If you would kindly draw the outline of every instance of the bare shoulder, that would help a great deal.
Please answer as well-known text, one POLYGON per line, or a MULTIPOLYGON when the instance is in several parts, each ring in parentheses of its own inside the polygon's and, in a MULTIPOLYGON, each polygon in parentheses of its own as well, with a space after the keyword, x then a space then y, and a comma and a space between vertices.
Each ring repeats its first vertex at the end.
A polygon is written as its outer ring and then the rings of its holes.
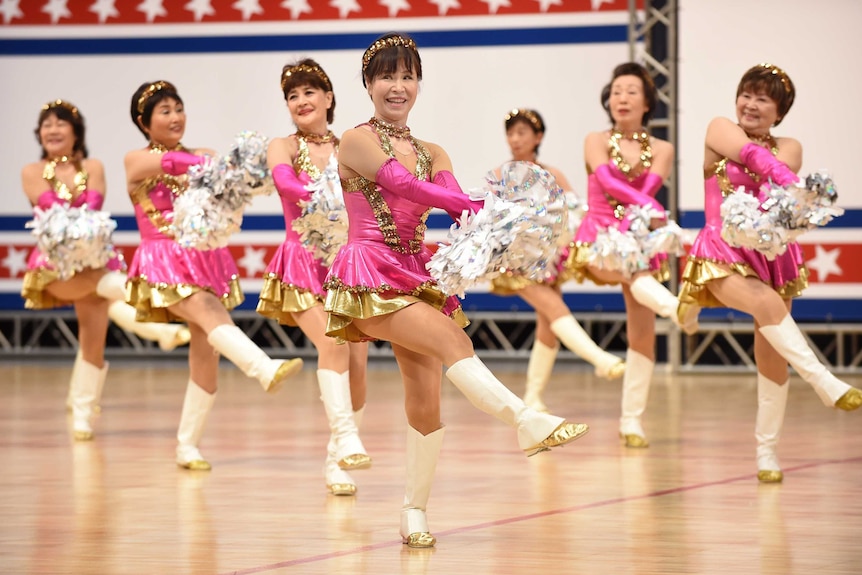
POLYGON ((215 157, 219 154, 215 150, 208 148, 195 148, 191 151, 196 155, 201 156, 206 156, 215 157))
POLYGON ((128 152, 124 157, 124 161, 126 165, 138 161, 142 158, 147 158, 150 154, 149 149, 136 149, 128 152))
POLYGON ((610 132, 606 130, 604 131, 597 131, 588 133, 584 141, 584 148, 586 149, 592 147, 600 146, 605 147, 610 136, 610 132))
POLYGON ((779 149, 783 149, 797 151, 801 151, 802 147, 801 142, 794 138, 788 137, 776 137, 776 143, 779 149))
POLYGON ((673 155, 674 151, 674 146, 670 142, 656 137, 650 136, 650 145, 656 155, 673 155))
POLYGON ((274 138, 269 142, 267 149, 267 154, 268 158, 274 159, 285 163, 296 155, 298 148, 297 138, 293 135, 290 136, 274 138))
POLYGON ((354 144, 359 142, 372 141, 376 141, 376 136, 375 134, 368 125, 360 125, 360 126, 348 129, 340 136, 341 145, 348 144, 354 144))
POLYGON ((22 181, 27 182, 36 179, 41 179, 44 168, 44 164, 40 161, 26 164, 22 169, 21 174, 22 181))
POLYGON ((91 175, 99 175, 104 174, 104 164, 100 160, 93 158, 88 158, 82 161, 83 168, 91 175))

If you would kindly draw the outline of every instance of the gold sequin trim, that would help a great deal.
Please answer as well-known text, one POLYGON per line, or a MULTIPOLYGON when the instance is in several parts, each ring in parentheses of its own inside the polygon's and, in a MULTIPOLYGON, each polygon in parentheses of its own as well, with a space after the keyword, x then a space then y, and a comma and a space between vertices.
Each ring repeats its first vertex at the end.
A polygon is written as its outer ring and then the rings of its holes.
POLYGON ((172 176, 165 173, 145 179, 129 194, 134 205, 141 205, 144 212, 152 224, 163 234, 174 239, 174 235, 171 230, 171 226, 163 214, 154 204, 149 195, 152 190, 160 183, 164 183, 171 191, 174 196, 181 194, 185 189, 187 182, 187 176, 172 176))
MULTIPOLYGON (((755 270, 745 263, 741 262, 729 263, 707 258, 689 257, 682 275, 682 282, 679 299, 687 303, 696 303, 702 307, 727 307, 714 296, 708 288, 709 282, 727 277, 736 274, 746 277, 752 277, 764 283, 755 270)), ((798 267, 798 276, 775 289, 770 284, 766 284, 773 289, 784 299, 799 297, 808 286, 808 280, 809 272, 805 265, 801 263, 798 267)))
POLYGON ((56 166, 70 161, 69 156, 62 156, 48 161, 43 170, 42 176, 56 193, 58 197, 65 201, 70 202, 78 195, 86 190, 88 179, 88 173, 83 169, 82 164, 78 159, 72 162, 76 172, 73 179, 74 187, 74 195, 70 188, 62 181, 56 178, 56 166))

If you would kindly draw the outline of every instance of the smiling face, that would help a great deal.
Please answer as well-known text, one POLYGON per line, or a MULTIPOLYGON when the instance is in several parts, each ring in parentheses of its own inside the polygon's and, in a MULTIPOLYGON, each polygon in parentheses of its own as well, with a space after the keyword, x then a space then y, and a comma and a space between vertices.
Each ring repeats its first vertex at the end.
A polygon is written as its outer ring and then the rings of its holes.
POLYGON ((506 131, 507 142, 510 148, 512 159, 516 161, 535 161, 536 151, 542 140, 543 134, 534 130, 527 120, 517 120, 510 125, 506 131))
POLYGON ((286 97, 287 105, 293 121, 297 128, 304 132, 322 134, 327 131, 327 113, 333 102, 333 93, 308 85, 302 85, 291 88, 286 97))
POLYGON ((635 130, 641 128, 644 115, 648 110, 645 96, 643 82, 640 77, 633 75, 621 75, 614 79, 610 87, 609 108, 610 113, 616 127, 625 130, 635 130))
POLYGON ((168 97, 157 102, 153 108, 148 125, 143 128, 151 141, 161 144, 171 149, 177 146, 184 134, 186 118, 183 104, 174 98, 168 97))
POLYGON ((375 107, 375 116, 386 122, 402 126, 406 125, 409 113, 415 103, 418 92, 419 80, 414 70, 408 69, 405 63, 401 61, 394 72, 384 72, 372 78, 367 90, 375 107))
POLYGON ((64 156, 71 156, 75 147, 76 139, 72 123, 66 120, 59 118, 56 114, 50 113, 44 117, 39 127, 39 140, 44 152, 45 158, 58 158, 64 156))
POLYGON ((744 89, 736 98, 736 113, 739 125, 750 135, 766 135, 778 119, 778 110, 776 101, 762 91, 758 93, 744 89))

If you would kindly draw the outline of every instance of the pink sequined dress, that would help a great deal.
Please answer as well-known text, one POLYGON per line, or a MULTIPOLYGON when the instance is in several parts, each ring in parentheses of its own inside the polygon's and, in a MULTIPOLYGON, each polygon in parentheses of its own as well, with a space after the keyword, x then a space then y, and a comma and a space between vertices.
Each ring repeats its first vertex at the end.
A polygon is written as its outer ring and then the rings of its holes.
POLYGON ((163 174, 146 179, 131 194, 141 239, 128 270, 127 301, 136 308, 138 321, 168 322, 178 320, 167 308, 199 291, 206 290, 217 296, 227 310, 233 309, 243 301, 237 267, 227 248, 204 250, 183 247, 176 242, 169 226, 173 213, 173 197, 185 190, 185 178, 163 174))
POLYGON ((704 287, 711 281, 735 274, 756 277, 770 286, 784 298, 798 297, 807 286, 808 273, 800 247, 795 243, 791 244, 785 253, 771 261, 755 250, 731 247, 721 238, 722 220, 720 209, 725 197, 741 186, 749 193, 756 195, 760 186, 741 164, 725 159, 716 163, 714 173, 705 180, 705 226, 698 234, 689 252, 679 299, 698 304, 703 307, 725 307, 704 287))
MULTIPOLYGON (((301 215, 302 209, 295 200, 279 192, 283 209, 286 233, 284 242, 280 245, 264 273, 264 283, 257 308, 258 313, 287 325, 296 326, 291 314, 295 312, 300 312, 322 304, 325 297, 324 283, 328 270, 302 243, 299 235, 292 227, 293 221, 301 215)), ((323 177, 323 173, 309 160, 307 143, 304 138, 298 135, 299 151, 293 167, 297 174, 304 173, 313 181, 323 177)))
MULTIPOLYGON (((324 285, 327 292, 325 308, 328 313, 327 335, 346 341, 365 341, 373 339, 356 327, 353 320, 390 314, 420 301, 428 303, 464 327, 468 322, 457 297, 444 295, 425 267, 432 255, 425 243, 426 221, 432 207, 409 201, 363 177, 356 177, 341 181, 349 224, 348 239, 335 258, 324 285)), ((431 170, 431 159, 426 149, 416 140, 411 138, 419 159, 416 170, 417 178, 428 181, 431 170)), ((394 157, 386 135, 378 132, 383 149, 394 157)))
MULTIPOLYGON (((47 285, 59 279, 59 275, 44 253, 36 248, 30 253, 27 264, 27 271, 24 277, 21 295, 25 300, 25 308, 30 309, 48 309, 70 305, 71 302, 57 299, 44 290, 47 285)), ((49 189, 42 193, 38 198, 37 207, 45 210, 56 204, 70 208, 79 208, 85 205, 92 210, 101 210, 104 200, 102 193, 96 190, 85 189, 70 201, 62 198, 55 190, 49 189)), ((122 271, 125 267, 125 263, 119 254, 107 262, 106 269, 113 271, 122 271)))
MULTIPOLYGON (((609 228, 627 229, 624 217, 626 207, 633 205, 638 206, 647 206, 655 203, 654 199, 662 184, 662 180, 646 169, 630 180, 610 160, 607 167, 614 178, 627 189, 624 197, 616 197, 603 186, 597 174, 590 173, 588 179, 587 210, 578 229, 565 262, 563 274, 580 282, 586 278, 597 284, 608 284, 592 276, 588 268, 588 259, 590 247, 601 230, 609 228)), ((650 269, 653 276, 659 281, 667 281, 670 275, 667 256, 663 254, 650 260, 650 269)))

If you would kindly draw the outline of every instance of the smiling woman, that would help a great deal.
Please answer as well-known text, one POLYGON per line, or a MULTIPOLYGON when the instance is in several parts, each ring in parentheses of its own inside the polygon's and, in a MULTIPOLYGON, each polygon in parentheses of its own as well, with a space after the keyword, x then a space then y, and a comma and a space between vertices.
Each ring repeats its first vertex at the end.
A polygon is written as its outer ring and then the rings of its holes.
POLYGON ((301 359, 279 360, 271 359, 233 323, 228 311, 244 299, 239 286, 237 268, 227 248, 204 250, 183 247, 176 242, 170 226, 175 198, 186 190, 188 178, 185 173, 193 166, 205 161, 204 155, 213 155, 209 149, 188 149, 180 143, 185 131, 186 117, 184 104, 174 84, 163 80, 143 83, 131 97, 131 119, 137 128, 149 141, 148 146, 127 153, 125 159, 127 189, 134 205, 141 242, 130 265, 128 301, 137 308, 138 317, 145 321, 158 322, 186 321, 191 331, 189 359, 190 374, 178 434, 176 461, 180 467, 209 470, 210 465, 199 452, 198 445, 215 398, 217 386, 218 352, 228 358, 248 376, 258 380, 267 393, 275 393, 288 378, 302 368, 301 359))
POLYGON ((703 162, 706 224, 693 243, 684 273, 680 298, 707 307, 728 307, 753 315, 755 323, 755 356, 758 372, 758 411, 756 425, 758 479, 765 483, 780 482, 784 478, 777 457, 777 445, 783 422, 788 390, 787 362, 815 389, 824 405, 850 411, 862 406, 862 392, 835 377, 817 359, 790 314, 792 299, 799 296, 807 286, 807 272, 799 245, 791 243, 785 253, 771 260, 756 250, 732 247, 721 237, 721 206, 725 198, 739 188, 762 199, 761 186, 769 180, 781 186, 788 186, 800 180, 796 174, 802 164, 802 145, 793 138, 772 136, 771 129, 780 124, 792 106, 795 96, 795 86, 786 72, 775 65, 764 63, 750 68, 739 81, 736 94, 736 121, 721 117, 713 119, 707 129, 703 162))
POLYGON ((408 116, 415 103, 422 74, 421 58, 412 37, 400 34, 386 34, 370 45, 362 57, 362 78, 375 109, 371 120, 344 133, 339 153, 339 169, 350 226, 348 240, 333 261, 326 283, 327 335, 346 341, 385 340, 391 342, 404 384, 407 421, 407 486, 401 514, 401 537, 409 547, 433 547, 437 539, 429 532, 425 511, 443 439, 440 406, 442 365, 450 366, 445 375, 478 408, 517 429, 518 443, 528 456, 568 443, 587 432, 587 426, 535 411, 508 390, 475 355, 471 341, 462 328, 468 323, 457 298, 444 295, 425 267, 432 255, 424 243, 425 223, 432 207, 442 208, 454 218, 481 208, 481 203, 471 201, 455 180, 448 155, 440 146, 414 138, 408 125, 408 116))
POLYGON ((318 351, 317 377, 331 432, 324 469, 327 489, 334 495, 350 496, 356 494, 356 484, 346 470, 370 468, 371 460, 357 434, 365 405, 366 387, 367 342, 354 342, 344 347, 325 335, 326 314, 323 308, 324 293, 323 284, 328 269, 293 228, 293 224, 302 214, 300 203, 313 197, 306 185, 313 183, 332 184, 338 189, 332 192, 341 195, 335 165, 340 140, 327 127, 334 120, 335 96, 330 78, 319 64, 310 58, 283 66, 279 82, 289 112, 297 131, 290 136, 272 139, 267 152, 267 160, 283 206, 286 237, 266 269, 263 286, 257 308, 258 313, 287 325, 299 326, 318 351))
MULTIPOLYGON (((80 440, 92 440, 91 416, 98 407, 107 374, 108 365, 104 358, 109 317, 122 328, 145 339, 157 341, 163 350, 168 351, 190 340, 188 330, 183 326, 155 326, 135 322, 135 310, 124 302, 126 276, 122 272, 125 263, 115 255, 101 268, 73 265, 75 272, 70 274, 67 263, 52 259, 56 254, 45 253, 38 248, 31 251, 23 283, 22 296, 28 309, 47 309, 74 304, 77 321, 79 349, 72 372, 67 403, 72 410, 74 438, 80 440)), ((98 159, 88 158, 83 114, 70 102, 58 99, 47 103, 42 108, 35 133, 42 149, 42 160, 27 165, 22 171, 22 185, 28 199, 36 211, 61 209, 68 214, 78 213, 82 210, 101 211, 106 191, 104 167, 98 159)), ((69 259, 73 252, 69 245, 66 255, 63 259, 69 259)), ((45 230, 55 234, 60 230, 45 230)))

